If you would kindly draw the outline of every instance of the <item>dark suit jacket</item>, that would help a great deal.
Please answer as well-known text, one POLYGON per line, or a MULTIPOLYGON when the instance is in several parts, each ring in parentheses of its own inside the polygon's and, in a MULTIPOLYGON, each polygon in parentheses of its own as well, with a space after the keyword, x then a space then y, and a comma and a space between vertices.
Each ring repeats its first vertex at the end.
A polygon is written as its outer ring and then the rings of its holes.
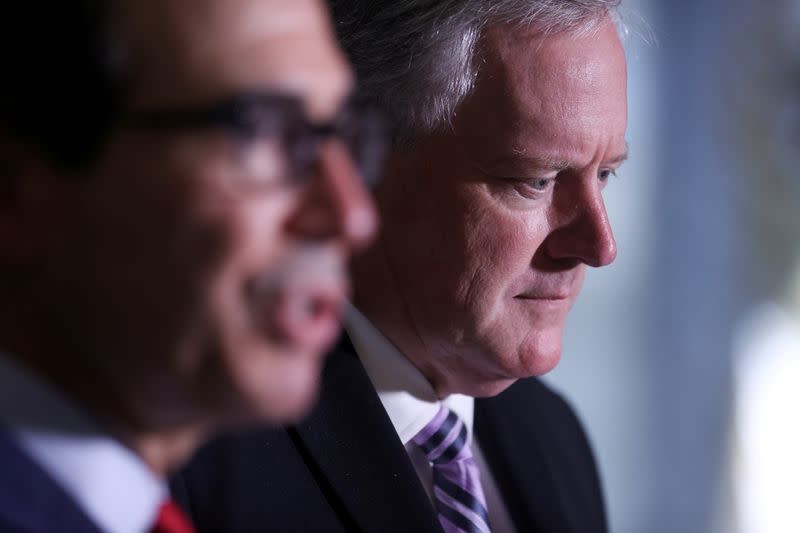
POLYGON ((63 490, 37 465, 30 459, 4 431, 0 428, 0 532, 19 533, 100 533, 100 531, 63 490))
MULTIPOLYGON (((224 437, 203 448, 188 467, 172 481, 174 495, 192 517, 200 532, 240 532, 261 531, 413 533, 441 531, 431 504, 377 394, 347 337, 330 356, 324 373, 318 406, 302 424, 286 429, 253 431, 224 437)), ((474 427, 476 436, 514 522, 519 532, 558 533, 605 533, 606 521, 600 485, 593 456, 583 429, 569 405, 537 379, 521 380, 496 398, 476 400, 474 427)))

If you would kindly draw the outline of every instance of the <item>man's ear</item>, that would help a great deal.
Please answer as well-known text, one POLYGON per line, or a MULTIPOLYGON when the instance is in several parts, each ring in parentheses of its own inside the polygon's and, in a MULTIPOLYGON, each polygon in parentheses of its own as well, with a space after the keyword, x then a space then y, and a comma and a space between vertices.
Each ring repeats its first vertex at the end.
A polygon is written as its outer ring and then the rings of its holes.
POLYGON ((65 198, 64 191, 65 180, 45 161, 38 150, 20 142, 0 131, 0 261, 27 261, 33 259, 47 247, 59 225, 59 216, 63 211, 65 198))

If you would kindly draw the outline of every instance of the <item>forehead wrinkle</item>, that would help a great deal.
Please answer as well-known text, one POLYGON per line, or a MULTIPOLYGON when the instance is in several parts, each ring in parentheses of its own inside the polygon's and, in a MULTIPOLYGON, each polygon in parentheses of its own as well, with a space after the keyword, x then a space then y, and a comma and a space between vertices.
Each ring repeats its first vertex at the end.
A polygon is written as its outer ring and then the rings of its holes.
POLYGON ((571 163, 566 159, 557 156, 546 154, 533 154, 524 148, 516 147, 512 149, 512 154, 519 160, 534 168, 552 170, 562 170, 570 167, 571 163))
POLYGON ((599 98, 607 88, 602 84, 611 78, 625 84, 626 78, 624 52, 618 40, 616 30, 609 26, 582 37, 567 32, 545 35, 513 26, 503 31, 495 31, 488 34, 483 46, 489 60, 493 59, 494 68, 505 83, 508 95, 516 101, 520 110, 527 111, 530 118, 534 118, 547 106, 557 117, 570 117, 574 105, 587 105, 603 100, 599 98), (532 86, 550 88, 534 95, 527 90, 532 86), (623 59, 619 62, 609 60, 610 54, 621 54, 623 59), (603 41, 609 36, 605 32, 613 32, 613 45, 603 41), (596 41, 598 50, 587 54, 585 50, 589 50, 596 41), (618 64, 623 68, 619 73, 613 71, 618 64))
POLYGON ((578 127, 573 124, 568 127, 551 127, 552 132, 548 135, 542 135, 543 129, 531 124, 529 128, 518 130, 509 140, 510 150, 494 160, 497 164, 517 162, 532 166, 532 168, 554 170, 580 169, 593 166, 608 165, 620 165, 628 158, 629 152, 628 144, 624 137, 616 138, 614 128, 606 128, 598 126, 591 119, 587 125, 584 121, 578 121, 578 127))
POLYGON ((199 103, 234 90, 276 90, 297 95, 304 99, 308 112, 318 118, 324 118, 340 105, 352 88, 352 74, 335 42, 330 26, 321 5, 313 0, 137 0, 127 0, 131 31, 140 65, 137 85, 131 87, 131 94, 140 93, 156 100, 155 105, 176 100, 199 103))
POLYGON ((613 156, 607 160, 607 164, 616 165, 620 165, 629 159, 630 155, 630 149, 629 144, 626 139, 624 142, 624 147, 622 151, 617 155, 613 156))
POLYGON ((618 157, 623 143, 626 117, 624 55, 616 56, 621 50, 615 29, 613 35, 599 31, 583 38, 566 33, 544 36, 515 28, 490 28, 483 37, 480 49, 483 61, 471 104, 464 107, 462 117, 470 116, 458 130, 460 136, 474 136, 472 146, 476 154, 486 153, 486 161, 525 164, 524 158, 539 168, 582 168, 594 164, 605 164, 604 159, 618 157), (481 113, 481 108, 493 110, 481 113))

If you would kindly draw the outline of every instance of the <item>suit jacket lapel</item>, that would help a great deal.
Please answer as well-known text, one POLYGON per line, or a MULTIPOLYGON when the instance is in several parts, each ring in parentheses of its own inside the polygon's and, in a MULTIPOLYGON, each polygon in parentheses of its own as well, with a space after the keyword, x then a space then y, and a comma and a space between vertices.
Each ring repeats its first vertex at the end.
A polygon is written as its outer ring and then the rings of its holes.
POLYGON ((318 407, 305 422, 290 430, 290 434, 311 468, 327 498, 349 530, 413 532, 430 532, 441 531, 434 511, 410 461, 375 391, 347 336, 329 358, 323 377, 318 407))
POLYGON ((42 533, 52 531, 64 531, 88 533, 99 533, 101 532, 63 490, 36 464, 21 450, 5 431, 0 428, 0 471, 2 475, 0 482, 0 528, 5 524, 21 530, 42 533))
MULTIPOLYGON (((514 404, 505 397, 510 390, 496 397, 476 400, 475 415, 475 433, 481 448, 495 478, 505 504, 518 531, 534 532, 546 530, 541 518, 545 516, 548 526, 559 519, 563 512, 556 488, 552 481, 554 473, 541 447, 541 442, 537 432, 528 426, 524 426, 507 414, 516 409, 530 409, 534 406, 514 404)), ((565 523, 551 530, 567 532, 574 531, 570 524, 565 523)))
MULTIPOLYGON (((507 509, 518 531, 536 531, 533 518, 530 512, 530 496, 524 496, 525 488, 520 478, 526 476, 534 466, 523 464, 517 464, 516 457, 519 452, 513 449, 513 439, 510 443, 507 437, 508 433, 501 435, 503 429, 497 427, 496 413, 492 405, 481 399, 475 399, 475 436, 485 457, 507 509)), ((531 458, 534 465, 540 461, 531 458)))

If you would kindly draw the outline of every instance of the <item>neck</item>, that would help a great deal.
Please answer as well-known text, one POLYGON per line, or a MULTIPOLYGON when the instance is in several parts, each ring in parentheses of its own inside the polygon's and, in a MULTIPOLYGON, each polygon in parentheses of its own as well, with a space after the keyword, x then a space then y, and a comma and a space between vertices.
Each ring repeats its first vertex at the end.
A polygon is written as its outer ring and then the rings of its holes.
POLYGON ((163 478, 174 472, 186 463, 200 443, 204 440, 206 433, 202 428, 190 427, 150 433, 146 432, 127 433, 121 430, 116 433, 122 442, 131 448, 148 466, 156 475, 163 478))
POLYGON ((7 348, 3 344, 3 350, 8 352, 18 363, 47 383, 97 421, 102 428, 137 454, 156 476, 163 478, 181 467, 189 458, 210 431, 207 424, 191 423, 169 425, 163 424, 156 425, 144 422, 142 418, 132 415, 102 382, 86 376, 80 379, 75 379, 75 375, 61 373, 57 367, 43 366, 36 359, 18 355, 31 353, 7 348))
MULTIPOLYGON (((172 417, 182 422, 155 424, 139 415, 124 399, 122 394, 80 356, 77 350, 71 348, 68 337, 60 335, 57 328, 48 327, 46 318, 35 311, 37 306, 20 300, 20 305, 14 305, 8 300, 0 306, 0 350, 22 367, 42 380, 100 423, 107 431, 136 453, 155 474, 162 478, 182 465, 208 432, 208 424, 202 424, 190 417, 172 417)), ((163 419, 167 411, 162 410, 158 415, 163 419)))

